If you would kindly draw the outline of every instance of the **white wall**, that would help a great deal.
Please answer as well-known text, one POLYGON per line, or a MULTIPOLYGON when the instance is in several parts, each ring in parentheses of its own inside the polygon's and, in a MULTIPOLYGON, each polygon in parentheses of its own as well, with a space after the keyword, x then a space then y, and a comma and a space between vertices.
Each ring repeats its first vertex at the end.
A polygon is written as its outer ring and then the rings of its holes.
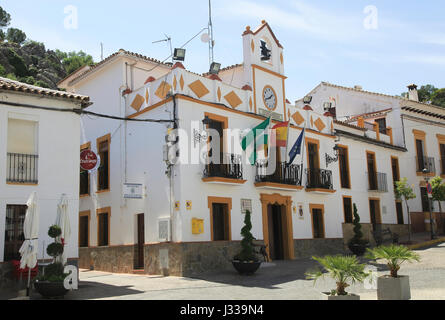
MULTIPOLYGON (((3 261, 4 247, 4 236, 6 205, 24 205, 33 191, 37 192, 40 214, 39 249, 38 258, 42 259, 42 249, 45 249, 45 259, 49 258, 46 252, 46 246, 52 241, 47 235, 49 227, 55 223, 57 211, 57 206, 63 193, 67 195, 69 205, 68 207, 72 233, 70 239, 67 239, 67 252, 68 258, 78 258, 78 210, 79 188, 79 140, 80 125, 79 116, 73 113, 36 110, 25 108, 8 106, 0 103, 0 235, 0 262, 3 261), (31 119, 38 122, 38 186, 10 185, 6 185, 7 133, 8 117, 31 119)), ((17 94, 4 93, 0 95, 5 100, 28 104, 59 108, 75 108, 76 104, 63 101, 17 94)))

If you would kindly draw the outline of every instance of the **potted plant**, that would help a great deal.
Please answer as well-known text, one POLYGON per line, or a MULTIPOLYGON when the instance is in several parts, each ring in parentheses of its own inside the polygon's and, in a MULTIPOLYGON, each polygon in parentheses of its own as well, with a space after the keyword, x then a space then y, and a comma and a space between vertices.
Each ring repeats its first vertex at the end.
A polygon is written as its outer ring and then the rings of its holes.
POLYGON ((387 246, 382 246, 371 249, 368 249, 367 258, 376 260, 379 259, 385 259, 390 271, 390 275, 386 275, 382 276, 377 279, 377 292, 378 300, 409 300, 411 297, 409 281, 409 277, 398 275, 398 272, 402 263, 406 261, 410 262, 415 261, 420 261, 419 255, 408 248, 404 246, 394 245, 387 246))
POLYGON ((232 262, 235 269, 242 275, 252 275, 257 271, 261 264, 255 252, 253 242, 254 238, 251 232, 252 227, 251 220, 251 214, 249 210, 246 210, 244 222, 244 226, 241 231, 241 234, 243 238, 241 242, 241 252, 235 256, 232 262))
POLYGON ((349 241, 348 246, 351 252, 357 256, 363 256, 369 244, 367 240, 363 239, 363 234, 361 230, 362 227, 360 223, 360 217, 358 214, 358 212, 356 204, 354 202, 353 208, 353 212, 354 218, 353 222, 354 226, 353 230, 354 232, 354 237, 349 241))
POLYGON ((52 238, 55 239, 54 242, 47 246, 47 251, 48 255, 54 258, 53 263, 45 267, 43 271, 43 274, 38 276, 35 281, 34 284, 35 289, 44 297, 49 298, 63 297, 68 291, 64 286, 64 280, 69 275, 64 273, 64 265, 58 261, 58 257, 62 255, 64 249, 62 244, 56 241, 56 238, 60 236, 62 231, 60 227, 56 225, 49 227, 48 235, 52 238))
MULTIPOLYGON (((327 298, 327 300, 360 300, 360 296, 358 295, 347 293, 345 289, 356 282, 363 282, 368 275, 369 274, 364 271, 365 265, 360 263, 359 262, 356 256, 349 256, 335 255, 337 256, 313 257, 313 259, 319 262, 330 277, 336 281, 337 287, 329 292, 323 292, 323 298, 327 298)), ((307 279, 314 280, 314 285, 319 278, 323 278, 326 274, 319 270, 315 270, 306 272, 307 279)))

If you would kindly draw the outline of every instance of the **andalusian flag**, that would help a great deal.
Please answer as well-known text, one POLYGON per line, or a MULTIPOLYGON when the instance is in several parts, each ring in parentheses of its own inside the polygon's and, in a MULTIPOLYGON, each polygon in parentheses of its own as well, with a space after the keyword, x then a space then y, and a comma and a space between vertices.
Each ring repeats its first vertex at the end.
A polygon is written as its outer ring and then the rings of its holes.
POLYGON ((245 152, 249 146, 253 145, 253 150, 249 157, 249 161, 251 165, 255 165, 257 159, 257 155, 258 151, 263 150, 268 143, 268 133, 270 122, 270 117, 268 119, 247 133, 247 134, 243 139, 241 143, 242 148, 245 152))
POLYGON ((276 146, 279 147, 287 147, 287 143, 289 126, 290 122, 289 121, 287 122, 283 122, 279 123, 272 128, 276 130, 276 146))

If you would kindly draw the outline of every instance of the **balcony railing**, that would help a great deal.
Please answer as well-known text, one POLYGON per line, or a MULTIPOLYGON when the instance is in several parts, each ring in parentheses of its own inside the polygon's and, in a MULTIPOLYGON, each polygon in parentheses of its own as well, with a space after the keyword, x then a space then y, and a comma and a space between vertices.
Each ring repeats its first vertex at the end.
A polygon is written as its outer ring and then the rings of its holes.
POLYGON ((228 154, 224 156, 224 160, 222 164, 217 164, 211 163, 206 165, 203 174, 204 178, 211 178, 216 177, 242 180, 243 178, 242 161, 242 157, 238 155, 228 154))
POLYGON ((11 153, 7 153, 7 183, 21 183, 38 184, 38 155, 26 154, 11 153))
POLYGON ((268 165, 267 161, 258 161, 256 165, 256 175, 255 182, 258 183, 267 182, 297 186, 301 186, 302 179, 301 178, 301 169, 300 165, 288 165, 284 162, 277 163, 275 171, 273 174, 268 174, 268 165))
POLYGON ((333 188, 332 172, 331 170, 319 169, 306 169, 307 181, 306 188, 309 189, 323 189, 332 190, 333 188))
POLYGON ((369 185, 369 191, 388 192, 387 174, 385 173, 373 172, 375 173, 367 173, 368 177, 369 185))
POLYGON ((418 172, 423 172, 424 169, 426 169, 426 173, 435 173, 435 159, 431 157, 427 157, 424 156, 420 157, 416 157, 417 171, 418 172))

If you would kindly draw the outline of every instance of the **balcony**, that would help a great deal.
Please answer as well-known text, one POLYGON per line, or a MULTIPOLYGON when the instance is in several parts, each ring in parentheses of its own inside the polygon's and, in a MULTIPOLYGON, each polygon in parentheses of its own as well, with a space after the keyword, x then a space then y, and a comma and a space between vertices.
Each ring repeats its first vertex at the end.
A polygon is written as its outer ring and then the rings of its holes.
POLYGON ((38 184, 38 155, 26 154, 11 153, 7 153, 7 170, 6 179, 8 184, 38 184))
POLYGON ((416 157, 416 168, 418 174, 423 173, 427 174, 428 175, 434 175, 436 171, 435 168, 435 159, 431 157, 427 157, 423 156, 421 157, 416 157), (424 169, 426 169, 425 173, 424 169))
POLYGON ((306 187, 306 192, 334 193, 333 187, 332 172, 331 170, 319 169, 306 169, 307 180, 306 187))
POLYGON ((203 176, 202 180, 207 183, 227 184, 231 185, 235 185, 244 184, 247 180, 243 180, 242 157, 238 155, 228 154, 223 156, 223 164, 218 164, 212 163, 205 165, 203 176))
MULTIPOLYGON (((275 170, 272 174, 269 174, 268 169, 268 164, 267 160, 257 161, 256 167, 256 171, 255 186, 258 188, 272 189, 279 190, 302 190, 301 181, 302 183, 301 174, 301 169, 300 165, 288 165, 284 162, 277 163, 275 170)), ((269 170, 273 170, 270 167, 269 170)))
POLYGON ((368 182, 369 186, 368 191, 375 192, 388 192, 387 175, 386 173, 372 172, 374 173, 367 173, 368 177, 368 182))

